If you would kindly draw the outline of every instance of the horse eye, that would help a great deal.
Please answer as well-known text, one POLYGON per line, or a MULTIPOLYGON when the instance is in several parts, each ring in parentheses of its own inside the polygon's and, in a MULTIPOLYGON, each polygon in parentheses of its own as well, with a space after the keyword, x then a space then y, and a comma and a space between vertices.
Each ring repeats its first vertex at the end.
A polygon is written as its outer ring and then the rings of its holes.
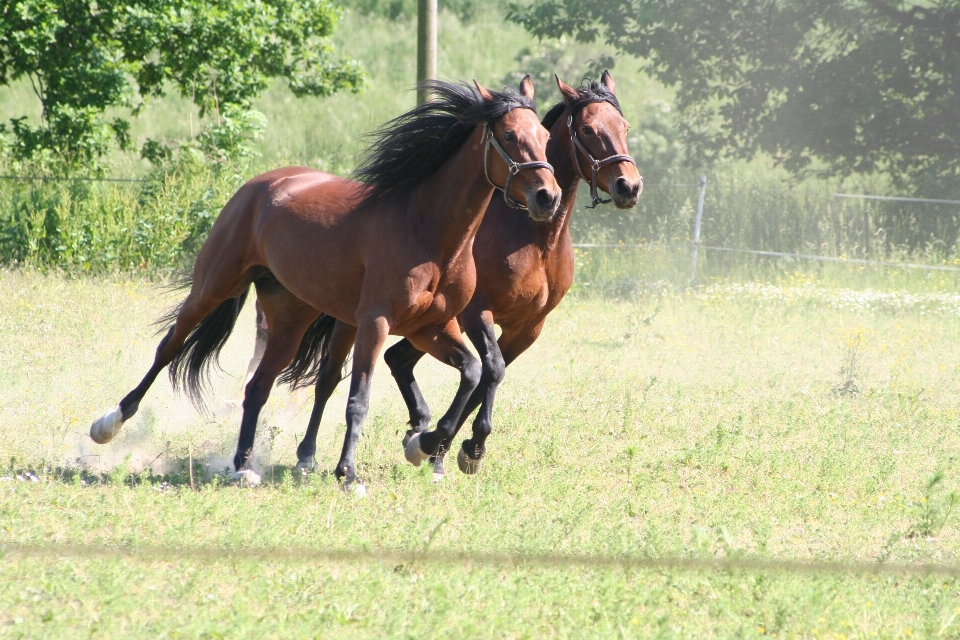
POLYGON ((585 125, 582 129, 584 135, 594 135, 594 131, 592 127, 585 125))
POLYGON ((507 142, 514 142, 516 139, 514 132, 507 130, 509 131, 505 131, 503 136, 506 143, 507 142))

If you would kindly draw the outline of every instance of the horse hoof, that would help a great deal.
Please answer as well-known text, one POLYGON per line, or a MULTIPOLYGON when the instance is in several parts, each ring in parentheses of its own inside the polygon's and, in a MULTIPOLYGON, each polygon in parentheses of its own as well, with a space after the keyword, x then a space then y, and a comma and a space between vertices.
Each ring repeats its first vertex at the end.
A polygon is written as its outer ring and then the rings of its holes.
POLYGON ((443 481, 445 477, 444 473, 441 472, 439 473, 435 471, 432 475, 433 481, 436 483, 443 481))
POLYGON ((343 488, 344 492, 351 493, 357 498, 365 498, 367 494, 367 489, 363 483, 355 481, 351 483, 344 483, 343 488))
POLYGON ((314 456, 310 456, 298 460, 296 467, 303 475, 307 475, 307 474, 316 470, 317 466, 314 456))
POLYGON ((482 463, 482 459, 474 459, 467 455, 461 446, 458 452, 457 459, 459 468, 464 474, 473 475, 480 471, 482 463))
POLYGON ((90 432, 90 436, 93 441, 99 444, 104 444, 110 442, 119 431, 122 426, 123 422, 121 409, 118 405, 116 408, 108 411, 91 425, 90 432))
POLYGON ((242 469, 234 473, 230 479, 239 481, 241 486, 252 488, 258 486, 261 482, 261 477, 256 472, 251 469, 242 469))
POLYGON ((414 434, 414 430, 410 429, 405 434, 402 440, 402 445, 405 450, 410 440, 414 434))
POLYGON ((424 453, 420 446, 420 433, 415 433, 410 438, 404 448, 406 460, 416 467, 420 467, 422 463, 430 458, 430 454, 424 453))

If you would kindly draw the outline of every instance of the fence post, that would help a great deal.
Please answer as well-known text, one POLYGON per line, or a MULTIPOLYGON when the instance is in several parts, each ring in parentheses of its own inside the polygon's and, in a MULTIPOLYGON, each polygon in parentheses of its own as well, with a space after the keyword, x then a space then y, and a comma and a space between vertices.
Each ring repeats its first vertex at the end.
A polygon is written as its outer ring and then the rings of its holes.
POLYGON ((694 234, 691 253, 691 264, 690 283, 692 284, 695 279, 701 230, 703 208, 707 178, 705 174, 700 178, 700 190, 697 207, 696 214, 694 234))
MULTIPOLYGON (((418 40, 417 63, 417 81, 435 79, 437 75, 437 26, 438 0, 418 0, 418 40)), ((421 104, 430 100, 430 92, 422 88, 417 89, 417 103, 421 104)))

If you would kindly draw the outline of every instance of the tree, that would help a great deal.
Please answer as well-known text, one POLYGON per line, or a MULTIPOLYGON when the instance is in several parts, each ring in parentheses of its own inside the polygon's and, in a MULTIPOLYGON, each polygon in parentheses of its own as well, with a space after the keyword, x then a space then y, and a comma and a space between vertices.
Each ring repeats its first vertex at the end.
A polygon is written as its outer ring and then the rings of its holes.
MULTIPOLYGON (((359 90, 364 78, 358 63, 335 57, 330 41, 340 13, 326 0, 0 0, 0 87, 27 76, 42 105, 41 123, 30 125, 25 116, 12 118, 0 131, 8 134, 14 157, 23 160, 48 160, 65 172, 96 165, 114 143, 125 149, 130 148, 129 121, 121 116, 107 121, 104 114, 109 107, 128 107, 135 115, 149 98, 173 88, 200 107, 201 114, 215 113, 235 122, 247 122, 250 102, 264 91, 273 77, 286 79, 295 95, 325 96, 344 89, 359 90)), ((146 155, 165 152, 156 142, 147 142, 146 155)))
POLYGON ((796 173, 821 164, 838 173, 886 171, 898 182, 937 191, 957 189, 960 167, 960 0, 715 0, 534 0, 532 4, 512 4, 508 17, 541 38, 570 34, 585 42, 601 38, 621 52, 641 59, 650 74, 676 90, 676 105, 690 158, 706 162, 721 156, 749 158, 762 150, 796 173))

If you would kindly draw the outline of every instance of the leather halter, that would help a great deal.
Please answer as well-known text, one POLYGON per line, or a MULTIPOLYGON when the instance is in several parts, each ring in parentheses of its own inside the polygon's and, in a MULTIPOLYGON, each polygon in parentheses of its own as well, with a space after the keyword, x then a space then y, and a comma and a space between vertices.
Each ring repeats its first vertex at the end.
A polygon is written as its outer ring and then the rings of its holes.
POLYGON ((514 177, 521 171, 528 169, 547 169, 554 174, 554 169, 549 163, 541 161, 535 161, 520 163, 515 162, 506 152, 494 137, 493 132, 490 128, 489 123, 484 123, 483 137, 485 141, 484 156, 484 170, 487 181, 496 189, 502 191, 506 204, 513 208, 527 210, 528 206, 513 199, 508 193, 510 185, 514 177), (501 187, 497 186, 491 179, 488 172, 488 153, 491 146, 498 152, 508 167, 508 175, 505 185, 501 187))
POLYGON ((592 205, 586 207, 591 209, 602 203, 609 203, 612 199, 601 199, 598 194, 597 181, 598 171, 606 165, 618 162, 629 162, 637 166, 634 158, 627 154, 616 154, 599 161, 593 157, 577 136, 573 123, 574 115, 570 114, 567 119, 567 123, 572 144, 571 149, 572 160, 578 175, 590 185, 590 194, 593 200, 592 205), (577 157, 577 149, 592 166, 592 178, 588 178, 583 173, 577 157))

